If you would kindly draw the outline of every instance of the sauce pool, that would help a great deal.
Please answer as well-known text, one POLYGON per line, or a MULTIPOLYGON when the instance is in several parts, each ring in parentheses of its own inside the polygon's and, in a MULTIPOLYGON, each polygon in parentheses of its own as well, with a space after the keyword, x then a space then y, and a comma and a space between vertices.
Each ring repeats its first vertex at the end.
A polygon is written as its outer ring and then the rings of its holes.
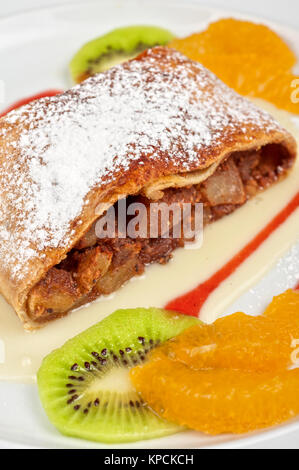
MULTIPOLYGON (((204 282, 200 284, 194 289, 183 295, 169 302, 165 307, 167 310, 174 310, 187 315, 198 316, 203 305, 214 290, 234 272, 253 252, 257 250, 262 243, 299 207, 299 191, 287 205, 287 206, 278 213, 257 235, 226 264, 204 282)), ((295 288, 299 290, 299 283, 295 288)))
POLYGON ((8 107, 3 111, 0 114, 0 118, 4 116, 11 111, 12 111, 35 100, 46 97, 56 96, 57 95, 63 93, 63 91, 62 90, 54 89, 50 89, 39 93, 19 100, 15 102, 8 107))

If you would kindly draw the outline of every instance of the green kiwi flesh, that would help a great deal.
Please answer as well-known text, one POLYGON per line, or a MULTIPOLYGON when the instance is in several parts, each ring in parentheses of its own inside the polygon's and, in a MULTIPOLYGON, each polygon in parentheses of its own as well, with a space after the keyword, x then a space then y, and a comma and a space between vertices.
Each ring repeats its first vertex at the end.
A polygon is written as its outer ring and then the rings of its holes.
POLYGON ((74 82, 78 83, 92 75, 105 71, 113 66, 133 58, 146 49, 159 45, 166 45, 174 36, 168 31, 159 27, 147 26, 131 26, 129 27, 119 28, 112 31, 85 44, 75 55, 70 63, 70 72, 74 82))
POLYGON ((154 308, 146 309, 132 309, 118 310, 97 324, 67 342, 60 348, 54 351, 44 359, 38 373, 38 385, 40 398, 48 417, 61 433, 66 435, 100 442, 113 443, 127 442, 160 437, 180 431, 179 427, 160 418, 147 407, 135 390, 129 379, 129 369, 144 362, 150 350, 159 344, 177 335, 200 321, 196 318, 154 308))

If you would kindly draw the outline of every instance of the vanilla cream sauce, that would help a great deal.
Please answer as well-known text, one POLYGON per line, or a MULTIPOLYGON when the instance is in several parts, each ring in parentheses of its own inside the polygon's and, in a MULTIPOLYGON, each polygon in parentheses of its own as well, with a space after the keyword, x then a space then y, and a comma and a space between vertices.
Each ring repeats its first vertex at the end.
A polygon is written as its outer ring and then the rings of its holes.
MULTIPOLYGON (((195 287, 211 275, 228 261, 254 237, 279 211, 285 207, 298 190, 299 182, 299 158, 290 175, 283 181, 262 193, 232 214, 205 228, 203 246, 198 249, 180 249, 175 252, 173 260, 165 266, 153 265, 147 268, 145 275, 135 278, 111 296, 103 298, 70 314, 65 318, 56 321, 37 331, 30 333, 24 331, 21 323, 11 307, 0 296, 0 380, 6 380, 22 382, 34 382, 36 373, 44 356, 61 345, 70 338, 84 330, 119 308, 162 306, 172 299, 195 287)), ((298 238, 299 230, 299 213, 298 208, 282 226, 275 231, 251 257, 213 293, 202 308, 201 317, 205 322, 212 322, 238 297, 255 283, 298 238)), ((258 104, 276 117, 297 139, 299 146, 299 132, 290 119, 291 115, 265 102, 258 100, 258 104)))

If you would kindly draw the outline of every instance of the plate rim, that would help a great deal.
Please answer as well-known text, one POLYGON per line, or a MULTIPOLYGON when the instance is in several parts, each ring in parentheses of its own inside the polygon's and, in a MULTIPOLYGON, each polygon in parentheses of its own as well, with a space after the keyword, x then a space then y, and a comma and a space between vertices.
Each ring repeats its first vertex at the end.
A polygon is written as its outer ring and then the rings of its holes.
MULTIPOLYGON (((224 7, 218 7, 214 5, 210 6, 197 0, 184 0, 186 3, 182 6, 182 0, 163 0, 163 7, 181 7, 179 8, 195 7, 203 10, 205 9, 212 12, 217 16, 218 15, 226 14, 231 16, 235 16, 242 19, 248 19, 256 22, 260 22, 262 21, 269 25, 270 24, 274 27, 276 26, 278 29, 285 28, 294 33, 299 33, 299 27, 298 29, 286 22, 279 22, 270 19, 264 16, 257 16, 253 14, 245 12, 241 12, 237 10, 224 7)), ((27 9, 23 8, 17 11, 0 16, 0 22, 24 16, 29 16, 35 13, 39 13, 56 10, 86 5, 88 3, 96 5, 100 2, 106 3, 111 7, 111 1, 115 2, 115 5, 123 6, 124 2, 133 3, 137 1, 137 0, 74 0, 69 2, 56 3, 52 5, 47 5, 39 7, 32 7, 27 9)), ((162 0, 151 0, 151 7, 153 4, 160 5, 162 0)), ((143 3, 148 6, 147 0, 138 0, 139 3, 143 3)))
MULTIPOLYGON (((238 11, 223 7, 210 6, 197 0, 187 0, 183 5, 181 0, 163 0, 163 7, 168 8, 174 7, 184 9, 192 7, 202 11, 207 11, 213 14, 212 20, 222 17, 227 17, 231 16, 255 22, 262 22, 280 31, 285 30, 295 35, 299 35, 299 30, 285 22, 278 22, 270 20, 266 17, 238 11)), ((269 439, 281 437, 297 431, 299 436, 299 422, 291 422, 267 429, 262 430, 248 435, 242 436, 216 444, 215 443, 207 444, 197 447, 187 447, 184 449, 226 449, 247 447, 260 444, 269 439)), ((86 9, 87 4, 99 5, 99 0, 76 0, 68 2, 57 3, 40 7, 34 7, 26 9, 20 9, 19 11, 6 14, 0 17, 0 26, 2 22, 29 17, 35 14, 70 9, 77 7, 85 7, 86 9)), ((17 440, 10 440, 0 437, 0 448, 19 448, 30 449, 47 448, 47 446, 37 445, 31 445, 17 440)), ((111 0, 100 0, 102 4, 106 3, 112 8, 119 6, 125 6, 125 2, 133 5, 137 0, 113 0, 113 5, 111 0)), ((151 0, 150 4, 145 0, 138 0, 138 5, 144 3, 146 6, 151 8, 155 5, 161 5, 161 0, 151 0)), ((144 445, 139 448, 147 448, 146 441, 139 441, 144 445)), ((80 449, 80 439, 74 439, 73 442, 77 441, 80 449)), ((132 447, 125 447, 134 449, 134 442, 126 445, 132 444, 132 447)), ((0 380, 0 388, 2 383, 7 381, 0 380)), ((96 445, 93 441, 91 444, 96 445)), ((22 385, 17 383, 14 385, 22 385)), ((171 438, 171 436, 166 437, 171 438)))

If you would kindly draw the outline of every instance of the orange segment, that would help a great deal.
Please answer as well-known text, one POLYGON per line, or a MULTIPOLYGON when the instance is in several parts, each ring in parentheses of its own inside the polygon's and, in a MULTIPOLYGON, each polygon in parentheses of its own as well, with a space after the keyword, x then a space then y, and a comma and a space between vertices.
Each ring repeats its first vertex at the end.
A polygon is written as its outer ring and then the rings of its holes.
POLYGON ((273 300, 270 304, 265 311, 263 315, 265 316, 282 320, 296 321, 296 317, 299 324, 299 291, 290 289, 283 293, 273 298, 273 300))
POLYGON ((202 324, 194 326, 152 351, 146 364, 132 369, 130 375, 136 389, 141 395, 144 401, 161 416, 177 424, 212 434, 228 432, 240 433, 275 425, 299 414, 299 368, 289 368, 299 364, 299 292, 290 290, 279 296, 275 297, 263 315, 255 317, 248 316, 242 313, 238 313, 218 319, 213 325, 202 324))
POLYGON ((141 394, 144 400, 161 416, 168 420, 196 430, 211 434, 228 433, 243 433, 278 424, 295 416, 299 411, 298 389, 299 385, 299 369, 284 371, 276 374, 266 373, 261 374, 232 370, 217 370, 195 371, 183 364, 169 359, 162 359, 131 370, 131 378, 135 387, 141 394))
POLYGON ((297 61, 296 56, 284 41, 276 33, 266 26, 261 24, 230 18, 225 18, 210 24, 206 31, 193 34, 186 38, 181 39, 179 38, 173 40, 168 46, 181 50, 188 56, 188 53, 193 55, 194 60, 198 60, 201 56, 222 55, 240 55, 244 58, 253 57, 257 57, 273 61, 277 61, 275 65, 279 64, 281 68, 289 69, 295 65, 297 61))
POLYGON ((169 46, 178 50, 192 59, 198 61, 211 70, 228 85, 233 88, 241 94, 265 99, 272 102, 277 106, 294 113, 299 113, 299 77, 294 76, 291 70, 297 61, 295 55, 286 43, 274 32, 264 25, 233 19, 224 19, 211 24, 206 31, 192 35, 188 37, 172 41, 169 46))
POLYGON ((297 338, 299 343, 299 293, 290 290, 274 299, 263 316, 252 317, 239 312, 219 319, 210 325, 197 325, 188 329, 183 333, 172 340, 165 343, 152 352, 152 359, 158 359, 163 356, 173 360, 182 362, 195 369, 210 368, 230 368, 261 372, 282 369, 292 364, 292 354, 296 345, 293 340, 297 338))

